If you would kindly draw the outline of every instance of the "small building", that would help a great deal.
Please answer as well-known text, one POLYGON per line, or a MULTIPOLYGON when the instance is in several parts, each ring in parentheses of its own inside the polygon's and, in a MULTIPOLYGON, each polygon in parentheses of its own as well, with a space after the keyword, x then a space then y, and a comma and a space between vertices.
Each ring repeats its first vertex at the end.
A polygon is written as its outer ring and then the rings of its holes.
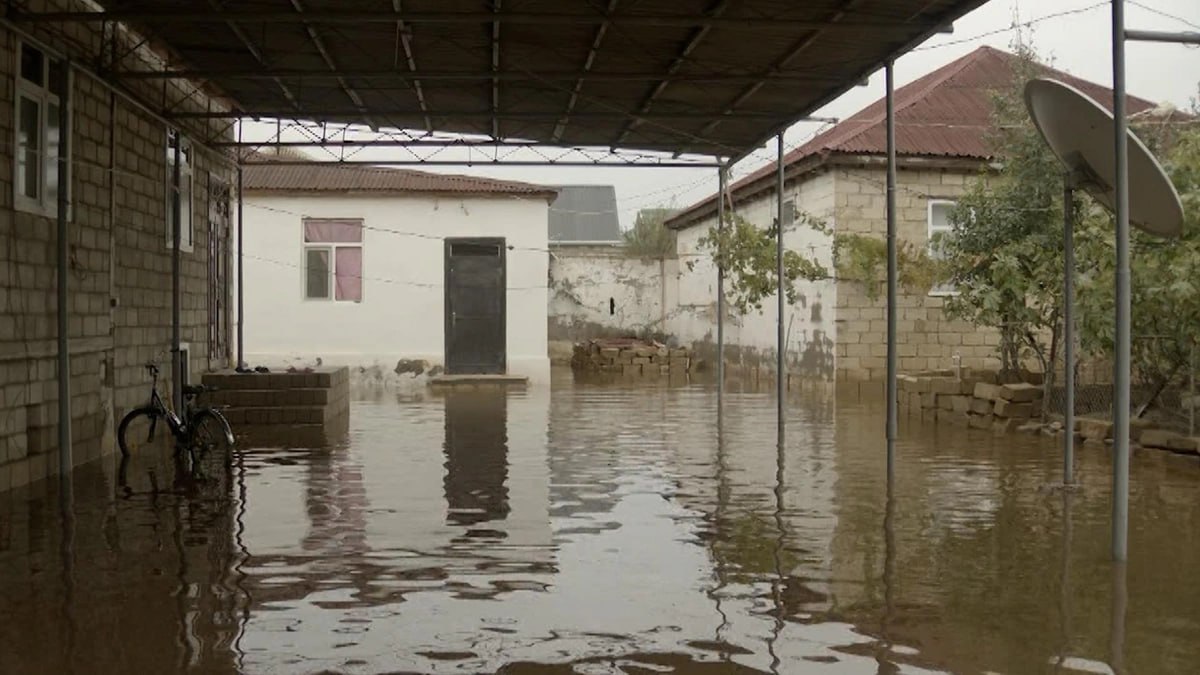
POLYGON ((349 366, 356 379, 381 380, 442 370, 450 374, 511 374, 542 381, 548 377, 546 327, 548 204, 557 196, 555 188, 481 178, 395 169, 341 165, 298 165, 266 161, 244 167, 246 361, 267 367, 309 363, 349 366))
MULTIPOLYGON (((925 247, 933 233, 950 229, 949 213, 970 182, 991 169, 992 158, 988 140, 993 93, 1012 86, 1018 56, 985 45, 895 91, 897 146, 897 227, 900 238, 925 247)), ((795 216, 802 212, 841 232, 867 234, 883 238, 886 233, 886 104, 882 98, 785 155, 785 245, 832 267, 832 239, 795 216)), ((886 299, 868 297, 860 285, 849 282, 798 282, 796 303, 790 306, 786 327, 789 374, 811 379, 882 382, 886 375, 886 299)), ((946 316, 942 309, 953 288, 938 288, 923 296, 902 292, 899 299, 899 366, 902 371, 949 368, 957 361, 969 367, 994 367, 999 334, 946 316)), ((716 329, 716 269, 699 242, 716 223, 717 200, 715 194, 676 215, 666 224, 677 231, 677 255, 690 264, 679 266, 677 298, 669 331, 704 354, 713 352, 716 329)), ((773 370, 777 338, 774 298, 763 303, 763 311, 726 317, 727 358, 735 365, 773 370)), ((773 163, 734 183, 730 189, 735 213, 760 226, 769 226, 776 217, 776 168, 773 163)), ((1105 104, 1113 99, 1109 89, 1048 68, 1045 74, 1067 82, 1105 104)), ((1129 96, 1129 113, 1134 114, 1154 108, 1151 102, 1129 96)))

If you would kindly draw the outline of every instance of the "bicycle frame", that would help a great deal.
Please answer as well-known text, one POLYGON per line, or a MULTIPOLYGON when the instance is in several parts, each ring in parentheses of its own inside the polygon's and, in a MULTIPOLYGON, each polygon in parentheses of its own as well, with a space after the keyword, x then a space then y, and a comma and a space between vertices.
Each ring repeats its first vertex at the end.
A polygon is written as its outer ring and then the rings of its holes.
POLYGON ((168 407, 157 390, 157 381, 159 373, 157 366, 148 366, 152 375, 152 384, 150 405, 158 414, 151 419, 149 436, 152 440, 156 427, 158 415, 165 418, 174 437, 179 438, 186 432, 186 421, 168 407))

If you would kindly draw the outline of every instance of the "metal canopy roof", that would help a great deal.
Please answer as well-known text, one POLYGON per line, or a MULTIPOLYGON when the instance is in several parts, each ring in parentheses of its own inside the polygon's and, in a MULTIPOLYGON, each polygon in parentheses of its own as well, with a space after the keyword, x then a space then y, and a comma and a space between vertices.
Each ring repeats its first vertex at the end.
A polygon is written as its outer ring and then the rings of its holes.
POLYGON ((109 75, 126 80, 182 77, 203 81, 230 100, 229 111, 163 112, 166 118, 275 118, 471 134, 554 145, 618 148, 739 158, 859 82, 883 65, 985 0, 523 0, 249 0, 230 4, 211 0, 99 0, 104 11, 8 13, 16 23, 124 22, 166 53, 171 65, 157 71, 117 69, 109 75))

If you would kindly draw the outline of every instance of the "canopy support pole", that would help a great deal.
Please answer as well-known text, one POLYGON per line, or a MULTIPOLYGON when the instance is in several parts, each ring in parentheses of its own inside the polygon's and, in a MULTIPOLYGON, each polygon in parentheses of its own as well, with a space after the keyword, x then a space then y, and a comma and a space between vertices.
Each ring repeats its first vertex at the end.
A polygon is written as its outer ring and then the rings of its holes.
POLYGON ((1075 351, 1076 331, 1074 317, 1074 305, 1075 301, 1074 282, 1075 266, 1073 232, 1074 210, 1074 192, 1073 177, 1068 175, 1064 177, 1064 310, 1063 314, 1064 328, 1064 386, 1065 392, 1064 417, 1063 464, 1063 485, 1068 487, 1074 484, 1073 468, 1075 417, 1075 351))
POLYGON ((181 254, 181 220, 182 213, 181 190, 181 169, 183 134, 177 130, 175 134, 175 145, 173 152, 171 207, 172 227, 171 273, 171 344, 172 366, 172 403, 177 414, 183 415, 182 381, 184 365, 181 359, 181 281, 180 276, 181 254))
POLYGON ((724 329, 725 307, 725 277, 723 259, 723 244, 726 227, 725 195, 727 187, 727 167, 723 165, 718 169, 718 241, 722 249, 718 253, 719 261, 717 267, 717 302, 716 306, 717 316, 717 393, 718 409, 723 405, 723 394, 725 383, 725 361, 724 357, 725 349, 724 329))
POLYGON ((777 135, 777 181, 776 258, 777 286, 776 290, 777 300, 777 357, 776 361, 777 427, 778 442, 782 445, 785 437, 785 417, 786 369, 785 357, 786 349, 785 321, 786 307, 784 256, 784 194, 785 152, 784 133, 777 135))
POLYGON ((1112 0, 1113 108, 1115 136, 1116 183, 1115 189, 1116 234, 1114 399, 1113 406, 1114 430, 1112 528, 1112 556, 1115 561, 1124 562, 1128 557, 1128 513, 1130 426, 1131 302, 1128 161, 1124 20, 1124 0, 1112 0))
POLYGON ((245 315, 244 290, 245 286, 244 267, 244 208, 243 195, 244 189, 243 168, 239 160, 237 171, 237 250, 236 254, 237 272, 237 307, 236 311, 237 319, 237 367, 243 369, 246 365, 244 347, 244 325, 245 315))
MULTIPOLYGON (((71 367, 70 362, 68 307, 69 257, 68 231, 69 209, 68 193, 69 187, 69 167, 71 78, 67 77, 63 91, 59 92, 60 102, 58 109, 59 147, 56 167, 57 179, 56 302, 58 418, 58 442, 59 476, 70 476, 73 466, 71 389, 70 384, 71 367)), ((71 73, 71 63, 65 63, 64 72, 71 73)))
POLYGON ((886 187, 886 235, 887 257, 887 288, 886 292, 887 312, 886 401, 887 474, 890 485, 894 475, 895 443, 898 433, 898 392, 897 369, 898 364, 897 335, 898 321, 897 282, 898 278, 896 216, 896 153, 894 99, 894 63, 889 61, 885 67, 887 168, 886 187))

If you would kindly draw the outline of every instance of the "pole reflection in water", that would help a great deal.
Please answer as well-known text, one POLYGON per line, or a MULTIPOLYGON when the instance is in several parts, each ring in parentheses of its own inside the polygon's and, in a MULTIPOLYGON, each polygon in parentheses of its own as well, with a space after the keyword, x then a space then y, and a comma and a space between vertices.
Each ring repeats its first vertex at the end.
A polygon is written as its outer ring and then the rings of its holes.
POLYGON ((1057 664, 1060 669, 1064 667, 1066 660, 1070 657, 1072 649, 1072 620, 1070 580, 1070 573, 1072 538, 1072 491, 1064 485, 1062 492, 1062 529, 1060 587, 1060 627, 1062 634, 1062 644, 1057 664))
MULTIPOLYGON (((891 660, 893 641, 891 634, 891 628, 895 615, 895 600, 894 602, 896 549, 895 534, 895 513, 894 474, 889 470, 886 491, 885 511, 883 521, 884 556, 882 577, 883 593, 883 610, 880 640, 877 657, 878 675, 889 675, 900 672, 898 665, 891 660)), ((889 457, 894 456, 889 451, 889 457)), ((889 445, 894 441, 888 441, 889 445)))
POLYGON ((506 519, 510 509, 508 497, 507 392, 498 390, 448 392, 444 398, 445 420, 445 468, 444 487, 447 506, 447 521, 452 524, 469 526, 506 519))
POLYGON ((1126 617, 1127 605, 1127 563, 1122 561, 1113 562, 1112 571, 1111 649, 1110 664, 1115 675, 1122 675, 1127 672, 1125 664, 1126 617))

